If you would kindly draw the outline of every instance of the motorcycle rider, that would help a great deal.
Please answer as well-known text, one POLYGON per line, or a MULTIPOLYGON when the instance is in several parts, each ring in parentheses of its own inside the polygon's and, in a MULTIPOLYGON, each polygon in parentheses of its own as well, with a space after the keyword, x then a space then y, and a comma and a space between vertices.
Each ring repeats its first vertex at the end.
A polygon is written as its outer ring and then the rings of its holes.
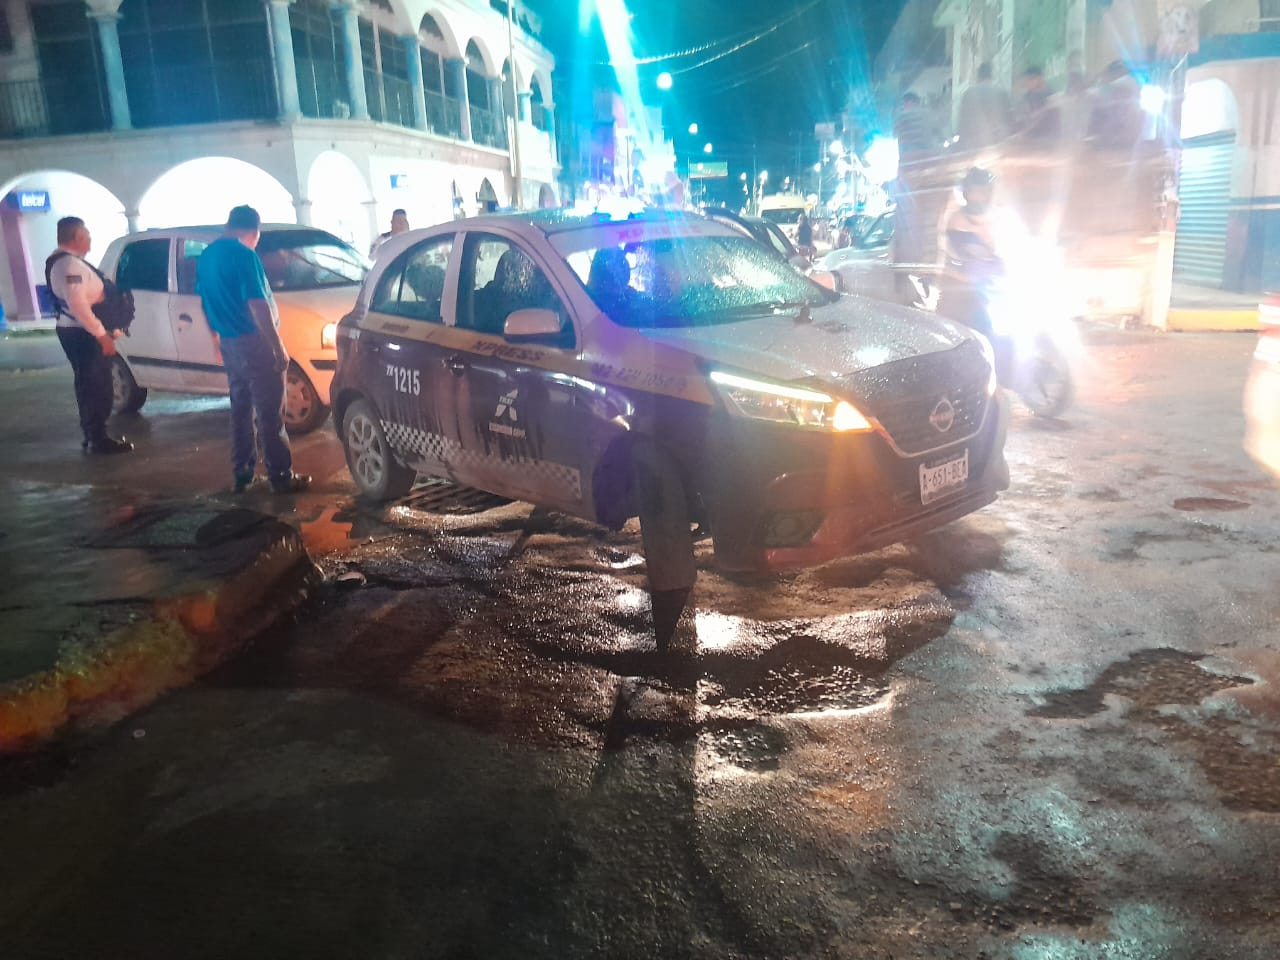
POLYGON ((992 281, 1004 274, 1004 263, 997 252, 990 212, 994 196, 995 177, 988 171, 974 166, 966 173, 961 183, 963 205, 951 213, 946 222, 944 234, 945 265, 938 312, 951 319, 979 331, 990 340, 994 335, 987 306, 987 291, 992 281))

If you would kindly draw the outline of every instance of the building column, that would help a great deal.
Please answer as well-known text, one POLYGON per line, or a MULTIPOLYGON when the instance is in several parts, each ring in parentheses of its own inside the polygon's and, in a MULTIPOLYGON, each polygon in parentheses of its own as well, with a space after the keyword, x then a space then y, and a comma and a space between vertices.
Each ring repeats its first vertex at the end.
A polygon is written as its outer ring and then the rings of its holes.
POLYGON ((136 209, 126 209, 125 214, 129 233, 137 233, 140 229, 140 212, 136 209))
POLYGON ((31 260, 23 213, 7 204, 0 204, 0 231, 3 235, 4 254, 12 279, 14 300, 7 305, 7 318, 9 322, 36 322, 42 318, 36 287, 36 283, 44 283, 41 275, 38 280, 31 260))
POLYGON ((367 215, 371 242, 380 236, 382 232, 378 218, 378 204, 376 200, 369 199, 363 202, 367 215))
POLYGON ((344 60, 348 93, 351 105, 351 119, 366 120, 370 118, 365 88, 358 14, 363 5, 362 0, 340 0, 333 7, 341 13, 344 60))
POLYGON ((517 111, 518 120, 523 123, 527 123, 531 122, 531 110, 532 96, 531 92, 526 91, 517 93, 517 100, 518 104, 517 111))
POLYGON ((553 165, 558 165, 558 152, 555 117, 555 105, 551 103, 544 103, 543 106, 545 112, 546 130, 550 140, 551 160, 553 165))
POLYGON ((427 127, 427 116, 421 54, 417 35, 401 38, 404 44, 408 62, 409 78, 413 96, 414 120, 414 128, 425 131, 427 127))
POLYGON ((267 0, 274 54, 274 65, 279 96, 279 109, 283 118, 290 119, 300 116, 301 112, 295 58, 289 14, 289 7, 295 0, 267 0))
POLYGON ((117 130, 131 129, 132 124, 117 25, 120 13, 114 11, 91 9, 89 15, 95 21, 103 57, 112 129, 117 130))
POLYGON ((312 215, 312 203, 309 199, 300 197, 293 200, 293 204, 296 212, 297 221, 300 225, 307 226, 313 226, 312 215))
POLYGON ((472 134, 466 64, 465 59, 451 59, 446 62, 447 68, 453 72, 455 83, 460 92, 461 130, 461 139, 470 142, 473 138, 472 134))

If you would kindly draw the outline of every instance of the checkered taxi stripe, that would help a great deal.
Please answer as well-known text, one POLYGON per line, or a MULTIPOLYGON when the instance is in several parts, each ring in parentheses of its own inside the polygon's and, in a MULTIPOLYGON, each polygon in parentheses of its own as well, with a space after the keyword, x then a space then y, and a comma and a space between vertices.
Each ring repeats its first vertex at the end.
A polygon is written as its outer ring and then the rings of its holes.
POLYGON ((384 432, 390 445, 412 462, 417 459, 443 462, 455 466, 491 469, 527 475, 545 483, 567 490, 573 500, 581 500, 581 476, 578 470, 561 464, 533 459, 501 457, 496 455, 487 455, 467 450, 460 444, 437 434, 432 434, 415 427, 381 421, 384 432))

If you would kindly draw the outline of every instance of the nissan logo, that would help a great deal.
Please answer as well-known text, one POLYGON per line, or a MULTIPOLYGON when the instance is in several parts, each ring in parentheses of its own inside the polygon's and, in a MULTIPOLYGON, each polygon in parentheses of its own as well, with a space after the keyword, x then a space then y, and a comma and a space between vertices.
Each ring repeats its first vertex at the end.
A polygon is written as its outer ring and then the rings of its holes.
POLYGON ((951 402, 943 397, 935 406, 929 416, 929 423, 940 433, 947 433, 953 425, 955 418, 955 409, 951 402))

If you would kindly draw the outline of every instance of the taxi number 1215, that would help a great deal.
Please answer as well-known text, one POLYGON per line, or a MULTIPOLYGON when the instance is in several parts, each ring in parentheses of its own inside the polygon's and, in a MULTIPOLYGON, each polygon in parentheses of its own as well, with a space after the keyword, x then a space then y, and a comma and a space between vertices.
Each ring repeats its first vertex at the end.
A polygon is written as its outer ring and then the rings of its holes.
POLYGON ((389 364, 386 367, 386 375, 392 379, 394 389, 398 392, 416 396, 420 395, 421 390, 420 371, 389 364))

